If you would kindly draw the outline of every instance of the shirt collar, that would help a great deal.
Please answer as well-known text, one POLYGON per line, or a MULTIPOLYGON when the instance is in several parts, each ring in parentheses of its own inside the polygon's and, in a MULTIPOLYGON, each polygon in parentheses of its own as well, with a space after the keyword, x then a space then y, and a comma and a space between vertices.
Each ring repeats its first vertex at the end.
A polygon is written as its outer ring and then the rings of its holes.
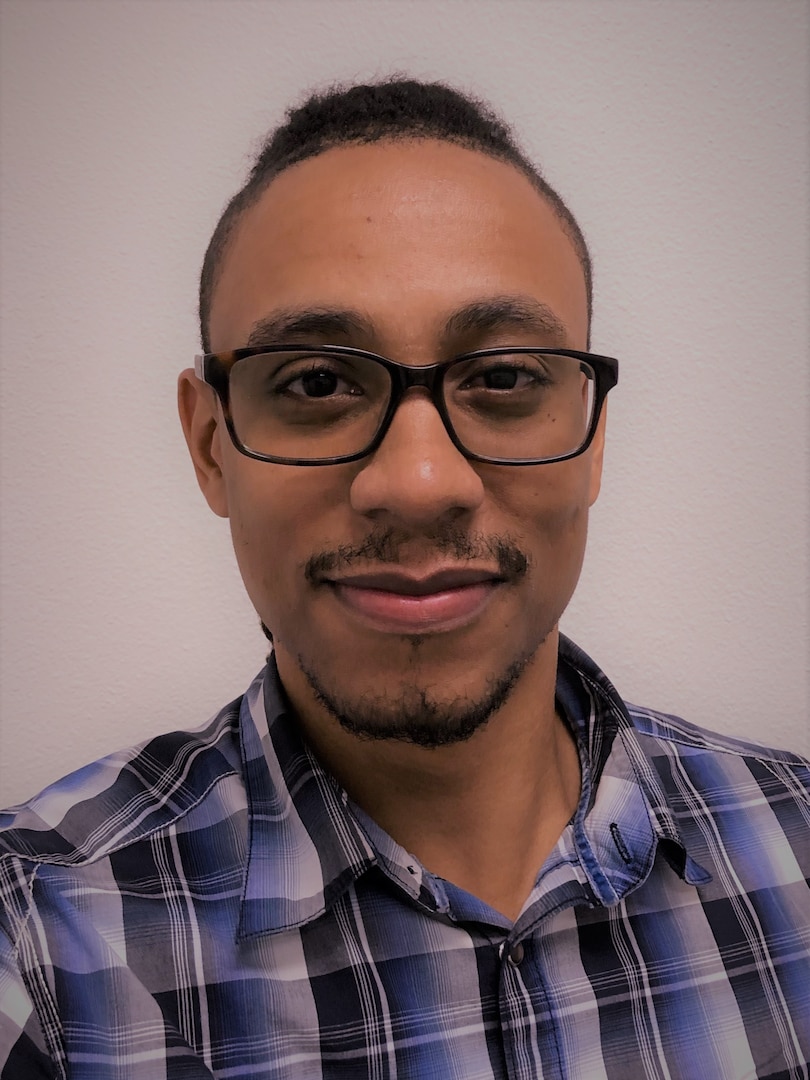
POLYGON ((239 937, 300 926, 318 917, 333 904, 348 886, 377 862, 374 851, 348 807, 347 794, 319 764, 304 743, 285 698, 272 654, 265 669, 252 684, 242 702, 240 720, 248 816, 248 856, 239 932, 239 937))
MULTIPOLYGON (((447 914, 448 902, 443 886, 351 803, 345 791, 320 765, 302 739, 283 692, 273 656, 242 699, 240 722, 243 768, 247 796, 248 846, 243 900, 238 935, 242 937, 299 927, 319 917, 362 875, 375 868, 427 911, 447 914)), ((642 747, 625 706, 608 679, 585 653, 561 634, 557 689, 558 704, 577 738, 582 772, 582 791, 578 809, 538 880, 548 899, 556 873, 563 894, 582 891, 589 901, 612 906, 647 877, 658 849, 685 881, 696 885, 710 879, 705 870, 688 857, 658 778, 642 747)))
POLYGON ((574 732, 579 749, 582 777, 581 800, 562 842, 570 842, 597 903, 613 906, 646 879, 659 852, 685 882, 691 885, 706 884, 712 876, 688 855, 657 773, 641 743, 626 706, 608 678, 581 649, 560 634, 557 698, 574 732))

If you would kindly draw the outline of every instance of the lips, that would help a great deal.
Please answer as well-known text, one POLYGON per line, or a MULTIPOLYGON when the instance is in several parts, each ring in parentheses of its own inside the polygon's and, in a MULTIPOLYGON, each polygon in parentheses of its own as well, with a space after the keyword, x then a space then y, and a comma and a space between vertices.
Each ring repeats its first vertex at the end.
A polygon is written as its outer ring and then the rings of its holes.
POLYGON ((420 634, 445 632, 462 627, 477 617, 504 583, 502 575, 487 569, 465 568, 443 568, 426 575, 417 575, 398 570, 371 571, 324 580, 340 603, 350 614, 377 630, 392 633, 420 634))

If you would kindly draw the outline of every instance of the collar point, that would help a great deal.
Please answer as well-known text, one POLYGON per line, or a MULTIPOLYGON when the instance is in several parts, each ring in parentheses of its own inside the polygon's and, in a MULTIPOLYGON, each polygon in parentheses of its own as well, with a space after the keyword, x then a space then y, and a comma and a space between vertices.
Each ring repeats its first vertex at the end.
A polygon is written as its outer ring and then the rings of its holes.
POLYGON ((694 886, 706 885, 713 880, 713 875, 689 855, 683 845, 678 841, 671 838, 663 838, 660 843, 660 849, 666 861, 679 877, 688 884, 694 886))

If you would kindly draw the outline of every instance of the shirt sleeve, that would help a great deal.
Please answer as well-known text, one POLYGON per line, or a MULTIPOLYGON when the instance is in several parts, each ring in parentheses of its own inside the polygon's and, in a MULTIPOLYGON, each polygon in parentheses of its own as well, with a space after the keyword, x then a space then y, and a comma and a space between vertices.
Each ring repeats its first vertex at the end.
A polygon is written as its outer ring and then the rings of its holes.
POLYGON ((55 1068, 46 1048, 41 1026, 33 1003, 19 968, 14 945, 0 925, 0 1080, 54 1080, 61 1075, 55 1068))

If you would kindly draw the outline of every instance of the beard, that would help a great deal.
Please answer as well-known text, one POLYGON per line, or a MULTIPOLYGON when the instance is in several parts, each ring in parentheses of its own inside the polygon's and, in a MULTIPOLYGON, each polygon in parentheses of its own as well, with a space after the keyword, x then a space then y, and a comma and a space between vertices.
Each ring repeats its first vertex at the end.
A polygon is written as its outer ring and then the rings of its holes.
MULTIPOLYGON (((451 698, 434 678, 428 681, 419 679, 420 657, 432 648, 430 635, 407 635, 412 654, 393 690, 341 691, 321 677, 310 657, 297 653, 297 664, 318 702, 349 733, 362 739, 399 741, 426 748, 438 748, 466 741, 503 706, 538 649, 553 627, 547 627, 519 654, 501 670, 490 675, 476 698, 461 694, 451 698)), ((501 580, 513 584, 529 571, 530 562, 512 537, 475 535, 446 522, 418 539, 392 528, 376 530, 356 547, 345 546, 313 555, 304 566, 306 580, 317 589, 326 573, 357 566, 403 563, 406 552, 427 548, 451 555, 459 563, 483 558, 496 563, 501 580)), ((271 644, 274 636, 264 622, 261 627, 271 644)))
MULTIPOLYGON (((464 742, 487 724, 490 719, 505 703, 534 654, 534 650, 516 659, 502 672, 489 678, 480 697, 473 699, 466 696, 448 700, 432 695, 432 688, 419 685, 415 682, 403 682, 395 695, 367 693, 353 699, 343 698, 326 688, 317 675, 299 655, 298 662, 317 700, 348 733, 364 739, 397 741, 434 749, 464 742)), ((416 649, 427 643, 414 641, 416 649)))

